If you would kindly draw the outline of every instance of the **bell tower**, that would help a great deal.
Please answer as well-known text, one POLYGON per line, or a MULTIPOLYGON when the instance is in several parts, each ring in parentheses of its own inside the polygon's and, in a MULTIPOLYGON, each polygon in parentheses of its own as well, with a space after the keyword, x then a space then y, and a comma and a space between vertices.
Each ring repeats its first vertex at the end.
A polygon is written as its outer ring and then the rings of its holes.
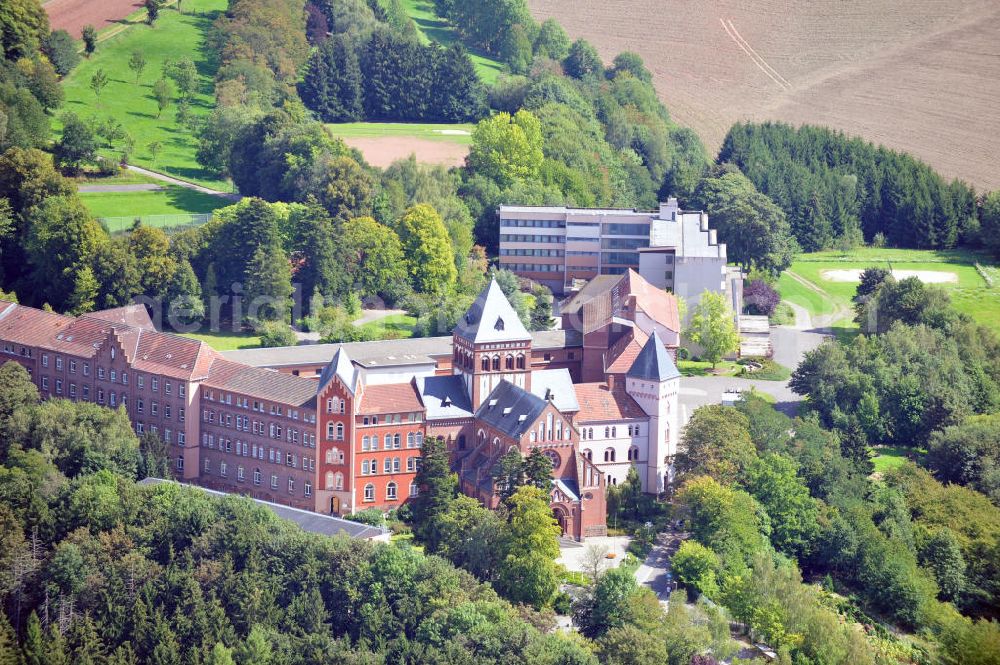
POLYGON ((673 479, 674 460, 677 450, 679 422, 679 393, 680 373, 658 334, 654 331, 626 374, 626 390, 650 418, 648 459, 646 477, 642 479, 644 491, 651 493, 662 493, 673 479))
POLYGON ((474 411, 501 381, 505 380, 526 390, 530 390, 531 336, 495 280, 491 281, 479 295, 453 331, 453 372, 463 377, 474 411))

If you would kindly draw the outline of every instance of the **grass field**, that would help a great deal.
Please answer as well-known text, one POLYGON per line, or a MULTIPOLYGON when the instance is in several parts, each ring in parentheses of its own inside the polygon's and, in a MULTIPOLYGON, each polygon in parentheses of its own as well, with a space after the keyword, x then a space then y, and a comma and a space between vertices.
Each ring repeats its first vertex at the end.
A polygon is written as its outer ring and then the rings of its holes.
POLYGON ((412 337, 414 328, 417 321, 415 317, 402 314, 388 316, 366 324, 362 325, 361 329, 372 332, 377 335, 377 339, 396 339, 412 337))
MULTIPOLYGON (((175 122, 176 101, 157 118, 157 104, 152 94, 153 83, 160 77, 164 63, 170 59, 189 57, 196 65, 199 74, 191 109, 192 116, 206 116, 214 107, 213 84, 216 67, 215 60, 201 50, 212 21, 227 8, 227 0, 184 0, 184 14, 168 9, 162 11, 154 27, 147 26, 134 16, 126 20, 132 24, 118 34, 100 43, 95 55, 81 63, 64 81, 66 100, 64 110, 74 112, 84 118, 102 119, 110 117, 120 122, 136 142, 132 163, 206 186, 228 190, 225 184, 209 175, 194 161, 198 142, 190 130, 175 122), (147 61, 138 86, 128 64, 131 53, 141 50, 147 61), (110 78, 98 99, 90 86, 91 79, 99 68, 110 78), (154 160, 148 146, 157 141, 162 147, 154 160)), ((105 150, 107 156, 117 156, 121 149, 105 150)))
POLYGON ((876 454, 872 460, 875 472, 881 473, 900 466, 904 464, 908 459, 915 458, 915 454, 913 450, 900 447, 878 447, 874 449, 876 454))
POLYGON ((215 332, 203 330, 197 333, 185 333, 182 336, 206 342, 209 346, 218 351, 224 351, 249 348, 256 348, 260 346, 260 337, 250 332, 243 332, 221 331, 215 332))
MULTIPOLYGON (((946 272, 954 274, 958 281, 940 284, 949 293, 956 308, 982 324, 1000 327, 1000 284, 992 289, 975 269, 975 262, 985 263, 990 260, 982 255, 959 250, 940 251, 893 249, 860 248, 849 252, 831 251, 801 255, 778 281, 778 289, 784 299, 806 308, 814 315, 832 314, 836 312, 848 313, 858 283, 832 281, 822 274, 827 270, 861 269, 876 265, 897 270, 946 272)), ((842 328, 847 335, 853 327, 848 317, 835 322, 834 327, 842 328)))
POLYGON ((475 126, 471 123, 457 124, 386 123, 372 122, 355 122, 351 123, 335 123, 326 125, 335 136, 346 139, 353 138, 385 138, 389 137, 402 139, 415 138, 431 141, 436 141, 466 145, 471 145, 471 134, 475 126))
MULTIPOLYGON (((424 43, 435 42, 448 47, 458 39, 455 29, 445 20, 437 16, 434 10, 434 6, 432 0, 402 0, 402 4, 407 13, 413 20, 424 43)), ((490 84, 494 83, 500 74, 504 73, 506 69, 504 64, 485 53, 466 46, 467 50, 479 76, 485 83, 490 84)))
POLYGON ((84 192, 79 195, 82 201, 95 217, 111 217, 128 216, 141 217, 149 215, 176 215, 206 213, 234 203, 226 199, 173 185, 166 185, 163 190, 128 192, 84 192))

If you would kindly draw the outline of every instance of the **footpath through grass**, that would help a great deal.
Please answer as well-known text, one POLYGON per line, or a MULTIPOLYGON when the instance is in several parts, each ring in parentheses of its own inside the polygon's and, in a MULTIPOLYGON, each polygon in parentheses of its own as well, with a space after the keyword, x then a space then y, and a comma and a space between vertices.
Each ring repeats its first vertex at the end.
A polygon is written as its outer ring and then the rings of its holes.
MULTIPOLYGON (((151 27, 141 21, 141 13, 124 20, 130 25, 119 33, 99 43, 94 55, 84 60, 64 81, 66 100, 64 110, 73 112, 85 119, 100 121, 109 117, 118 121, 135 141, 132 163, 206 186, 228 191, 230 187, 206 172, 196 161, 197 140, 191 130, 176 121, 176 97, 157 119, 158 107, 152 92, 153 85, 161 76, 164 63, 171 59, 190 58, 197 66, 198 78, 190 110, 193 117, 207 116, 214 107, 214 78, 217 67, 215 56, 202 49, 212 22, 227 8, 227 0, 183 0, 183 14, 172 8, 162 10, 155 26, 151 27), (135 74, 128 66, 131 53, 141 51, 147 60, 137 86, 135 74), (97 69, 102 69, 110 80, 98 98, 89 85, 97 69), (154 159, 149 146, 159 142, 160 150, 154 159)), ((105 149, 100 153, 116 159, 122 149, 119 143, 113 150, 105 149)))
MULTIPOLYGON (((402 0, 403 7, 408 15, 413 19, 422 42, 426 44, 432 41, 447 47, 459 39, 458 35, 454 27, 447 21, 436 14, 432 0, 402 0)), ((479 77, 485 83, 491 85, 507 70, 503 63, 484 52, 465 45, 479 77)))
MULTIPOLYGON (((828 315, 852 307, 852 299, 856 291, 857 281, 834 281, 827 272, 837 270, 862 270, 869 267, 878 266, 901 271, 926 271, 952 273, 956 281, 938 284, 948 291, 957 310, 965 313, 984 325, 1000 326, 1000 282, 991 288, 975 268, 976 261, 992 271, 990 256, 962 250, 933 251, 929 250, 860 248, 848 252, 836 251, 819 252, 801 255, 779 279, 778 288, 782 298, 805 308, 813 315, 828 315)), ((839 320, 835 325, 849 334, 849 327, 839 320)))

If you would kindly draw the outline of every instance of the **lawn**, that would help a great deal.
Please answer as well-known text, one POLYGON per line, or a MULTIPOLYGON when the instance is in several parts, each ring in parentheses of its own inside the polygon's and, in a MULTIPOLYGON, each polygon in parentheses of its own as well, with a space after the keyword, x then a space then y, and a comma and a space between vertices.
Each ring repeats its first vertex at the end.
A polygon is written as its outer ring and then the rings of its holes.
POLYGON ((741 368, 737 363, 723 360, 718 363, 714 371, 710 362, 697 360, 679 360, 676 365, 682 376, 688 377, 697 376, 733 376, 737 375, 741 368))
MULTIPOLYGON (((448 47, 457 40, 458 36, 453 26, 436 14, 432 0, 402 0, 402 4, 407 14, 413 19, 422 42, 427 43, 433 41, 448 47)), ((481 81, 491 86, 502 73, 506 72, 506 66, 486 53, 465 45, 481 81)))
POLYGON ((182 336, 203 341, 217 351, 224 351, 251 348, 258 348, 260 344, 259 336, 247 331, 236 332, 228 331, 209 331, 203 330, 196 333, 184 333, 182 336))
POLYGON ((404 314, 394 314, 363 325, 361 329, 376 335, 376 339, 398 339, 412 337, 417 318, 404 314))
POLYGON ((117 232, 130 225, 135 218, 141 218, 144 224, 151 226, 169 227, 191 223, 190 215, 209 213, 216 209, 234 203, 227 199, 172 185, 166 185, 162 190, 126 192, 82 192, 79 196, 94 217, 105 218, 111 232, 117 232))
MULTIPOLYGON (((167 60, 188 57, 195 63, 199 75, 190 112, 194 118, 207 116, 215 106, 213 80, 218 63, 201 48, 212 23, 227 7, 227 0, 184 0, 184 14, 171 9, 164 9, 153 28, 140 21, 141 12, 123 20, 130 25, 118 34, 100 42, 94 56, 84 60, 64 81, 66 100, 63 110, 74 112, 86 119, 102 120, 109 117, 118 121, 135 141, 135 148, 130 161, 138 165, 211 187, 229 189, 225 184, 202 169, 195 159, 197 141, 191 130, 175 121, 176 100, 157 118, 158 107, 151 90, 167 60), (138 86, 128 64, 131 54, 141 50, 147 62, 138 86), (102 69, 110 80, 98 99, 89 84, 97 69, 102 69), (151 143, 159 143, 161 147, 154 160, 149 148, 151 143)), ((112 149, 104 148, 101 153, 115 159, 122 149, 120 142, 112 149)))
POLYGON ((334 123, 326 125, 334 136, 345 138, 382 138, 386 137, 407 138, 414 138, 466 145, 471 145, 471 134, 474 128, 474 124, 442 124, 354 122, 352 123, 334 123))
MULTIPOLYGON (((1000 285, 991 289, 974 266, 977 261, 992 271, 989 258, 983 255, 961 250, 934 251, 926 250, 859 248, 849 252, 829 251, 801 255, 779 279, 778 287, 783 299, 804 307, 814 315, 829 314, 851 307, 857 282, 833 282, 824 276, 824 270, 861 269, 877 265, 897 270, 918 271, 942 271, 954 273, 957 278, 956 282, 940 284, 951 296, 956 308, 982 324, 1000 327, 1000 285), (814 289, 796 280, 789 272, 807 281, 814 289)), ((844 332, 849 334, 850 325, 843 326, 844 321, 838 321, 835 326, 846 328, 844 332)))
POLYGON ((880 447, 874 449, 876 455, 872 460, 875 472, 882 473, 891 469, 899 467, 914 456, 914 451, 910 449, 901 447, 880 447))

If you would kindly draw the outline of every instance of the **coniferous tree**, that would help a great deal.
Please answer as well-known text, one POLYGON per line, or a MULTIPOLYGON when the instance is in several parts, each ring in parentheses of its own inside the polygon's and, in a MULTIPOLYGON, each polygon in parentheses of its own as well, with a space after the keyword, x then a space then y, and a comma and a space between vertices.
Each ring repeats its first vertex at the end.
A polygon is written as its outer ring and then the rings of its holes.
POLYGON ((290 312, 290 299, 293 293, 290 267, 286 254, 279 244, 268 246, 261 246, 257 248, 247 265, 245 290, 246 306, 246 314, 254 320, 288 322, 290 312))
POLYGON ((357 120, 362 117, 362 91, 361 72, 355 48, 346 36, 334 35, 325 41, 311 56, 305 76, 299 88, 303 103, 317 114, 323 122, 345 122, 357 120))
POLYGON ((418 496, 411 502, 414 528, 415 533, 430 551, 434 552, 440 547, 441 535, 440 517, 444 514, 457 492, 457 480, 450 468, 449 455, 445 441, 440 437, 428 437, 424 442, 421 452, 422 463, 414 481, 418 488, 418 496))

